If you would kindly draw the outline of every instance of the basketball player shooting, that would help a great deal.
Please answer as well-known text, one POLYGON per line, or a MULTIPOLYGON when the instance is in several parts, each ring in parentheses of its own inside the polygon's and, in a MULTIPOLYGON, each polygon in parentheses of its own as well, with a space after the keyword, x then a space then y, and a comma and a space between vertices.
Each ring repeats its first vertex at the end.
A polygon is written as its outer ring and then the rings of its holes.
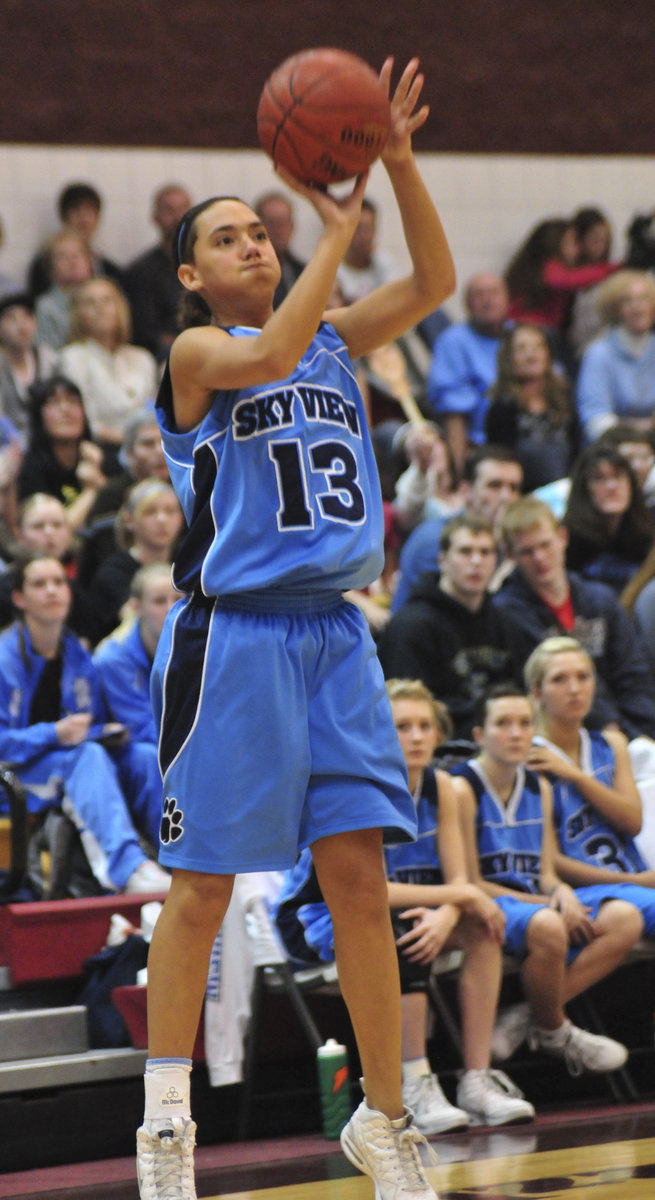
MULTIPOLYGON (((206 321, 181 331, 172 348, 156 404, 167 462, 189 526, 173 567, 174 585, 184 594, 168 616, 152 672, 164 795, 159 861, 172 871, 172 883, 152 939, 148 968, 149 1059, 146 1067, 144 1123, 138 1134, 137 1162, 141 1200, 194 1200, 194 1129, 190 1109, 191 1058, 206 982, 210 951, 230 900, 235 872, 289 868, 301 847, 311 846, 321 887, 332 914, 340 986, 350 1014, 363 1070, 365 1097, 341 1135, 344 1152, 373 1181, 382 1200, 435 1200, 417 1151, 421 1136, 401 1102, 399 981, 381 852, 383 834, 396 840, 416 837, 416 814, 375 648, 359 610, 341 598, 344 591, 369 585, 382 567, 383 524, 380 485, 351 359, 393 339, 441 304, 454 288, 454 268, 440 220, 417 168, 410 139, 429 114, 419 102, 423 81, 415 58, 405 68, 391 98, 390 132, 382 157, 399 207, 411 263, 410 273, 348 307, 323 315, 339 265, 359 218, 366 176, 341 200, 281 172, 284 181, 316 209, 323 226, 313 257, 277 311, 271 305, 281 270, 265 229, 249 205, 231 197, 210 199, 187 212, 178 230, 179 278, 206 321)), ((388 92, 394 61, 388 59, 380 75, 388 92)))

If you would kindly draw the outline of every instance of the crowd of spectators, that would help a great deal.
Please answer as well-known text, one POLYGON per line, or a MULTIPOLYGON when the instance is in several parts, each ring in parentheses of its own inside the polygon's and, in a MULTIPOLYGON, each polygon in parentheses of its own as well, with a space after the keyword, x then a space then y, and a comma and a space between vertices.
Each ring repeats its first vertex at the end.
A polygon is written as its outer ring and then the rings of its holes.
MULTIPOLYGON (((351 597, 367 617, 386 679, 413 680, 408 697, 442 707, 449 734, 470 749, 476 736, 493 775, 493 739, 485 734, 484 697, 505 682, 510 709, 521 689, 526 662, 546 638, 570 638, 563 651, 585 655, 595 676, 583 725, 596 737, 624 738, 619 779, 632 770, 643 811, 640 846, 646 888, 655 865, 655 719, 655 304, 655 220, 649 215, 634 218, 622 258, 612 254, 612 229, 602 210, 589 207, 538 221, 499 275, 485 266, 463 285, 464 321, 438 310, 398 342, 355 364, 367 405, 385 505, 385 568, 379 580, 351 597)), ((175 597, 168 571, 184 521, 168 476, 153 408, 158 381, 176 331, 181 290, 172 259, 175 228, 192 201, 186 186, 172 182, 157 189, 151 210, 158 241, 129 264, 118 266, 94 246, 104 202, 92 184, 72 183, 57 198, 59 226, 26 266, 24 281, 0 276, 0 654, 17 681, 0 712, 2 755, 30 785, 32 818, 39 820, 53 801, 68 805, 78 826, 92 831, 94 873, 105 887, 138 891, 167 884, 156 863, 156 736, 149 709, 148 674, 163 620, 175 597), (81 765, 116 802, 118 842, 102 846, 95 813, 75 791, 81 765), (120 727, 121 742, 100 736, 108 722, 120 727), (70 686, 72 670, 82 672, 86 690, 70 686)), ((398 273, 397 265, 378 245, 378 208, 365 200, 360 223, 339 273, 334 305, 346 304, 398 273)), ((286 194, 271 190, 254 201, 282 263, 278 304, 305 266, 293 249, 294 209, 286 194)), ((463 1091, 455 1115, 475 1109, 463 1091)), ((526 1104, 514 1096, 514 1109, 526 1117, 526 1104)))
POLYGON ((165 184, 153 197, 152 219, 158 231, 157 244, 121 268, 94 245, 104 202, 93 184, 68 184, 57 198, 58 229, 35 251, 22 279, 0 278, 0 653, 5 663, 5 701, 0 719, 2 757, 26 787, 33 838, 47 837, 49 813, 60 810, 78 831, 89 869, 89 891, 165 892, 171 879, 156 862, 162 791, 153 722, 134 715, 138 703, 149 705, 148 674, 163 619, 175 598, 169 568, 183 519, 162 452, 153 405, 162 364, 177 330, 176 314, 181 292, 171 254, 175 227, 192 200, 183 185, 165 184), (126 654, 121 688, 108 682, 126 654))

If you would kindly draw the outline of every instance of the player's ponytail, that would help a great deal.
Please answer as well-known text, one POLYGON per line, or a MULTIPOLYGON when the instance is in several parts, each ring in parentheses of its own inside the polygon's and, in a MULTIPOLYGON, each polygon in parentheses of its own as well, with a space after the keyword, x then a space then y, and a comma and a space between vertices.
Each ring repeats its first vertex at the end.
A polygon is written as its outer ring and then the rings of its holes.
POLYGON ((197 292, 185 292, 180 301, 177 312, 177 324, 180 331, 190 328, 212 324, 212 314, 205 300, 197 292))

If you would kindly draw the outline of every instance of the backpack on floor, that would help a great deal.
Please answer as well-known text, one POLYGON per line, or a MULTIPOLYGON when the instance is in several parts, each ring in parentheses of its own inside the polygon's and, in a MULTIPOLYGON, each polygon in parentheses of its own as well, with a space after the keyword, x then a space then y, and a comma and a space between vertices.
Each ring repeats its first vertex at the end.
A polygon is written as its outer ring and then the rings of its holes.
POLYGON ((99 896, 107 893, 95 877, 89 865, 78 830, 70 818, 59 808, 49 808, 39 815, 29 838, 27 853, 26 882, 36 899, 53 900, 99 896))

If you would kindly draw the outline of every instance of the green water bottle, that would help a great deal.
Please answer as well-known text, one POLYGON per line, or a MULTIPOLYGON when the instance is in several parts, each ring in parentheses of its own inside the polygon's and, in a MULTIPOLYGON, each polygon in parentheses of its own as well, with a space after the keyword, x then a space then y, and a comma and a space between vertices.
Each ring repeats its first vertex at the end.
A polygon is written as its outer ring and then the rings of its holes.
POLYGON ((352 1113, 352 1107, 347 1048, 333 1039, 328 1039, 324 1045, 317 1049, 317 1061, 323 1123, 323 1131, 326 1139, 338 1139, 342 1130, 352 1113))

